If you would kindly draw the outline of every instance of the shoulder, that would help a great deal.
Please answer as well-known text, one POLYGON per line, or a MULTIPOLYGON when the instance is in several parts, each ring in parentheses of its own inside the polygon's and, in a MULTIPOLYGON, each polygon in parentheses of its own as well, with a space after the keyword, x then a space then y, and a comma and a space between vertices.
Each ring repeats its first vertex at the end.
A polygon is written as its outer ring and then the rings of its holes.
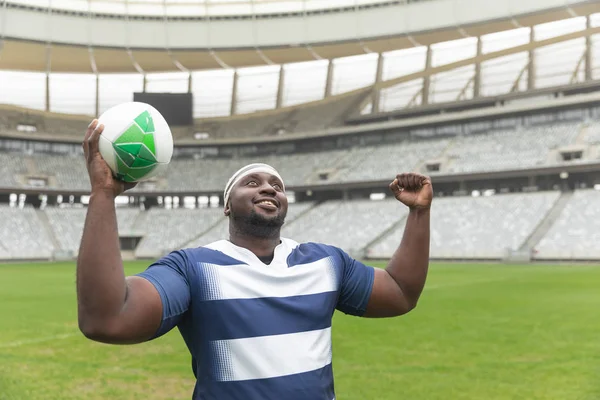
POLYGON ((332 258, 337 264, 341 262, 346 262, 348 256, 343 250, 335 246, 314 242, 295 243, 294 241, 295 245, 288 258, 288 264, 290 265, 314 262, 328 257, 332 258))

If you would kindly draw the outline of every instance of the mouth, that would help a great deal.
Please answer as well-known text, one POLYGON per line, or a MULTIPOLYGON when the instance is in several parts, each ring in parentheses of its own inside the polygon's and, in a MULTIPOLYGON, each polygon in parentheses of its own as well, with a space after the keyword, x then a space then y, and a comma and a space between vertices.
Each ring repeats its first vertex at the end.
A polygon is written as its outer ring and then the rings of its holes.
POLYGON ((275 200, 267 199, 263 199, 256 202, 254 203, 259 207, 268 210, 272 211, 278 209, 278 204, 275 200))

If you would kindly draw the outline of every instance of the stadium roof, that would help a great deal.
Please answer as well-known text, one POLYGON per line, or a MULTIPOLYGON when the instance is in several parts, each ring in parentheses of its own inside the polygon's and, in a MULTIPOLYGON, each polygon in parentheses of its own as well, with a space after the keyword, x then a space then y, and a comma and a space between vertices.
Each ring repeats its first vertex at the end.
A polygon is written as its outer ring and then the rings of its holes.
MULTIPOLYGON (((539 12, 511 16, 481 23, 406 33, 393 36, 314 43, 307 45, 269 46, 249 48, 145 48, 66 44, 50 41, 30 40, 6 35, 0 21, 0 69, 35 71, 103 73, 154 72, 212 69, 226 67, 234 68, 270 64, 282 64, 320 59, 330 59, 374 52, 383 52, 447 41, 472 36, 476 36, 568 18, 578 15, 588 15, 599 11, 598 1, 589 1, 539 12)), ((180 19, 181 14, 206 22, 207 9, 212 16, 219 13, 221 19, 233 18, 238 19, 264 17, 279 10, 278 14, 315 12, 324 13, 346 8, 367 7, 382 3, 406 3, 406 1, 386 2, 370 0, 337 0, 333 1, 311 0, 205 0, 20 0, 4 2, 4 7, 25 8, 40 11, 51 9, 56 13, 79 15, 91 18, 122 18, 124 10, 129 13, 130 18, 155 19, 180 19)))
POLYGON ((183 16, 188 17, 209 15, 222 17, 231 16, 270 15, 294 13, 327 11, 342 8, 352 8, 356 6, 366 6, 383 3, 412 3, 426 0, 391 1, 379 0, 9 0, 10 3, 19 4, 30 7, 48 8, 65 11, 111 15, 154 16, 183 16))

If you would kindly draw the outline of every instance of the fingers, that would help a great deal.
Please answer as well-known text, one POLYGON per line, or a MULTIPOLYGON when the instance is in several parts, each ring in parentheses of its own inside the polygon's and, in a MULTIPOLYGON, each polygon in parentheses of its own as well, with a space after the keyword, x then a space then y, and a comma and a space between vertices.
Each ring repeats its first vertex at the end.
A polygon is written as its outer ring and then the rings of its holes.
POLYGON ((397 175, 398 185, 399 185, 401 189, 408 190, 412 190, 416 189, 415 185, 414 184, 414 177, 409 173, 405 173, 397 175))
POLYGON ((90 157, 94 155, 99 152, 99 144, 100 136, 104 129, 104 125, 100 124, 94 124, 96 128, 92 130, 91 134, 86 141, 88 149, 87 152, 87 156, 90 157))
POLYGON ((87 159, 88 151, 89 150, 88 141, 96 127, 98 123, 98 119, 94 119, 89 125, 86 131, 82 145, 86 159, 87 159))
POLYGON ((411 188, 416 189, 420 187, 418 186, 417 185, 417 180, 414 174, 409 174, 408 177, 408 187, 411 188))
POLYGON ((428 179, 426 176, 416 173, 403 173, 397 175, 396 179, 390 184, 390 189, 394 190, 393 189, 393 185, 397 187, 398 191, 403 190, 409 190, 411 191, 420 189, 423 185, 428 179))
POLYGON ((402 190, 399 185, 398 179, 396 178, 390 183, 389 188, 392 192, 395 195, 399 193, 402 190))
POLYGON ((98 125, 98 121, 99 120, 95 119, 93 120, 92 120, 87 129, 86 132, 84 139, 84 141, 88 139, 92 134, 94 130, 97 126, 98 125))

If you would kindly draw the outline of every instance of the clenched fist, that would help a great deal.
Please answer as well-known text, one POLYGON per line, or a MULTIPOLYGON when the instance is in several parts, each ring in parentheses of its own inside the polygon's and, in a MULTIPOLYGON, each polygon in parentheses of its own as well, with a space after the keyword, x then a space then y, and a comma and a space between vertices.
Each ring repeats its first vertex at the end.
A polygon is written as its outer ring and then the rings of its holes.
POLYGON ((431 181, 429 177, 415 173, 404 173, 399 175, 390 183, 389 187, 396 199, 412 209, 429 209, 431 205, 433 197, 433 191, 431 181))

